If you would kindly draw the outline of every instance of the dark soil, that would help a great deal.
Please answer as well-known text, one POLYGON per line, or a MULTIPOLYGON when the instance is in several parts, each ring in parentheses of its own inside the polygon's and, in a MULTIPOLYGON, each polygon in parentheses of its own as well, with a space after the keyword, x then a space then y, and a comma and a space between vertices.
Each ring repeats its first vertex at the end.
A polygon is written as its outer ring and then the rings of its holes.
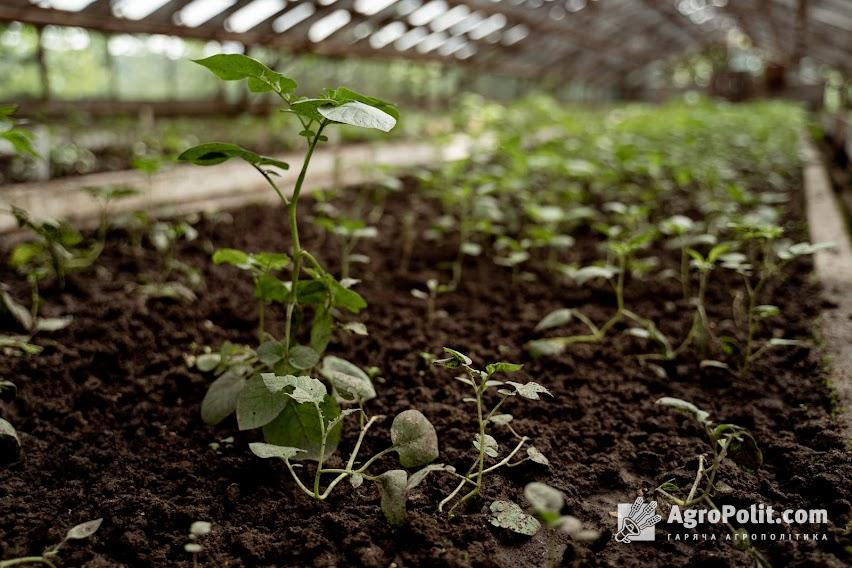
MULTIPOLYGON (((523 375, 548 387, 555 396, 538 403, 518 399, 507 410, 515 415, 515 425, 552 461, 549 468, 529 463, 488 477, 483 497, 450 521, 435 506, 454 486, 452 478, 434 474, 410 496, 408 525, 395 531, 386 524, 378 506, 378 492, 368 483, 354 491, 346 485, 327 503, 314 503, 298 491, 280 463, 255 458, 246 446, 259 432, 238 432, 233 418, 215 428, 203 425, 198 410, 210 378, 188 365, 189 355, 227 340, 253 344, 256 317, 251 284, 233 268, 210 265, 209 252, 222 245, 252 250, 287 250, 285 216, 280 209, 249 207, 232 212, 232 223, 202 220, 199 240, 182 246, 178 257, 204 270, 206 288, 192 305, 154 299, 145 306, 125 290, 139 274, 155 275, 161 261, 152 251, 136 254, 117 233, 102 258, 101 269, 72 278, 66 290, 46 290, 48 314, 74 314, 71 327, 36 341, 47 347, 38 357, 0 359, 0 376, 17 382, 20 397, 0 410, 19 430, 25 451, 23 462, 0 470, 0 559, 35 553, 58 541, 69 526, 103 516, 103 526, 91 540, 68 544, 61 552, 62 566, 192 566, 192 559, 183 549, 191 522, 206 519, 215 525, 199 558, 201 566, 542 566, 546 538, 518 539, 488 525, 486 507, 497 497, 523 503, 522 489, 530 480, 544 481, 564 491, 569 512, 603 533, 596 542, 567 549, 562 565, 617 566, 746 566, 751 559, 725 540, 726 531, 701 525, 693 533, 716 535, 717 541, 673 541, 667 535, 684 530, 660 522, 655 543, 618 544, 614 539, 616 504, 654 495, 654 488, 672 478, 682 487, 693 480, 698 454, 710 450, 691 419, 653 405, 658 396, 678 396, 710 411, 715 419, 749 427, 763 451, 766 463, 754 472, 727 462, 722 478, 731 488, 716 503, 828 510, 828 525, 784 527, 783 532, 826 534, 826 540, 757 542, 775 566, 844 566, 848 557, 852 465, 835 421, 832 392, 824 383, 819 353, 806 349, 772 350, 747 379, 699 364, 692 356, 667 366, 668 379, 640 365, 633 356, 651 349, 643 340, 615 333, 600 344, 576 345, 557 358, 531 360, 523 349, 540 317, 559 307, 577 307, 599 323, 611 315, 615 302, 606 288, 579 288, 539 275, 539 280, 512 286, 509 272, 484 257, 468 261, 461 290, 440 298, 439 307, 449 314, 427 326, 424 305, 409 293, 430 277, 448 274, 439 266, 453 257, 453 245, 419 241, 408 274, 398 273, 402 212, 415 206, 423 229, 435 207, 401 198, 391 202, 379 226, 380 238, 359 248, 373 260, 352 270, 370 306, 360 319, 369 327, 370 337, 337 337, 329 349, 359 364, 381 367, 380 398, 370 403, 369 412, 391 416, 414 406, 435 424, 441 441, 441 461, 464 468, 471 462, 475 417, 451 371, 430 369, 419 354, 453 346, 470 354, 478 364, 496 360, 525 362, 523 375)), ((774 293, 783 315, 762 330, 760 337, 810 338, 821 300, 802 262, 774 293)), ((675 280, 631 280, 627 287, 628 308, 654 320, 672 337, 683 337, 692 321, 675 280)), ((724 329, 737 279, 719 272, 710 289, 710 317, 724 329)), ((304 244, 335 267, 335 245, 303 222, 304 244)), ((596 257, 596 240, 579 234, 571 259, 590 261, 596 257)), ((389 418, 369 437, 364 456, 387 446, 389 418)), ((19 277, 3 268, 0 275, 21 299, 27 295, 19 277)), ((677 268, 677 258, 659 249, 665 267, 677 268)), ((788 222, 794 234, 802 229, 795 209, 788 222)), ((352 447, 354 429, 349 427, 340 452, 352 447)), ((280 334, 280 312, 271 327, 280 334)), ((511 438, 496 435, 505 449, 511 438)))

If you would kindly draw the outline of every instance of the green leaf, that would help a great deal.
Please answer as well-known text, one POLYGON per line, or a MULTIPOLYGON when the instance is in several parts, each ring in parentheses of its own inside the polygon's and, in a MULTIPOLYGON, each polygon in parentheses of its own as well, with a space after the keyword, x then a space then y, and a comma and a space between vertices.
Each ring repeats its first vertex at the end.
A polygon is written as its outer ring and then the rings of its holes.
POLYGON ((274 302, 285 303, 289 296, 289 289, 285 283, 273 275, 264 273, 260 275, 257 280, 255 288, 255 297, 268 302, 274 302))
POLYGON ((527 536, 533 536, 538 533, 541 528, 540 522, 532 516, 524 512, 522 508, 513 502, 502 500, 495 500, 489 507, 492 514, 488 521, 494 526, 510 530, 516 533, 527 536))
POLYGON ((524 490, 524 496, 538 514, 546 518, 554 515, 558 516, 564 504, 562 493, 546 484, 538 482, 532 482, 527 485, 524 490))
POLYGON ((532 400, 540 400, 539 394, 545 394, 553 396, 546 388, 539 384, 534 382, 530 382, 523 384, 511 381, 507 381, 506 383, 514 387, 517 394, 525 398, 532 400))
POLYGON ((264 364, 270 367, 273 367, 283 359, 285 354, 285 348, 283 342, 271 340, 273 341, 266 341, 259 346, 256 351, 258 359, 264 364))
POLYGON ((289 264, 290 258, 287 254, 270 252, 258 252, 250 255, 250 261, 265 271, 274 271, 283 269, 289 264))
POLYGON ((218 353, 205 353, 198 356, 196 360, 196 368, 203 372, 209 372, 214 370, 221 363, 221 355, 218 353))
POLYGON ((248 79, 249 89, 253 92, 263 92, 274 91, 282 94, 294 92, 298 83, 280 73, 273 71, 261 62, 247 56, 239 54, 217 54, 194 62, 207 68, 222 80, 237 80, 248 79))
POLYGON ((455 467, 440 463, 438 464, 431 464, 427 465, 410 476, 407 485, 407 490, 411 490, 421 484, 431 472, 445 471, 453 473, 456 471, 455 467))
POLYGON ((304 453, 304 450, 298 448, 282 446, 271 444, 255 442, 249 444, 250 449, 254 455, 263 459, 276 458, 287 460, 292 458, 300 453, 304 453))
POLYGON ((35 323, 35 331, 58 331, 66 328, 72 323, 73 319, 70 315, 65 317, 57 318, 38 318, 35 323))
POLYGON ((29 331, 34 328, 34 324, 32 316, 29 310, 13 299, 9 293, 4 289, 0 288, 0 304, 25 330, 29 331))
POLYGON ((381 508, 387 520, 392 526, 397 527, 402 526, 406 520, 406 509, 407 485, 408 475, 406 471, 402 470, 390 470, 374 478, 381 495, 381 508))
POLYGON ((489 418, 489 421, 497 425, 504 425, 508 424, 513 420, 513 416, 510 414, 495 414, 489 418))
POLYGON ((543 339, 530 341, 525 346, 533 357, 552 356, 558 355, 564 352, 566 348, 566 343, 560 338, 547 338, 543 339))
POLYGON ((0 465, 5 465, 15 463, 19 461, 21 454, 21 449, 20 440, 15 430, 9 422, 0 417, 0 465))
POLYGON ((347 310, 355 315, 368 306, 366 300, 355 291, 344 287, 338 281, 333 281, 331 285, 331 289, 333 296, 333 302, 335 306, 347 310))
POLYGON ((310 337, 310 346, 318 353, 324 353, 331 338, 334 322, 332 314, 327 309, 320 309, 315 313, 311 328, 310 337))
POLYGON ((345 103, 355 101, 360 102, 380 110, 389 115, 397 121, 399 120, 400 116, 399 112, 396 106, 380 99, 362 94, 345 87, 339 87, 333 91, 327 92, 331 99, 338 103, 345 103))
POLYGON ((320 356, 314 349, 308 346, 296 345, 291 347, 289 357, 289 364, 296 369, 301 370, 307 370, 313 368, 319 361, 320 356))
POLYGON ((376 129, 385 132, 389 132, 396 124, 396 119, 385 112, 377 108, 363 103, 359 101, 353 101, 344 103, 338 106, 321 106, 317 108, 317 111, 328 120, 359 127, 371 129, 376 129))
MULTIPOLYGON (((319 457, 322 437, 321 432, 320 419, 313 404, 288 404, 278 417, 263 428, 264 437, 268 443, 302 449, 306 453, 298 454, 294 459, 318 461, 319 457)), ((328 425, 339 416, 340 410, 334 398, 327 395, 320 406, 324 422, 328 425)), ((328 432, 324 458, 329 457, 336 449, 341 437, 342 425, 338 422, 328 432)))
POLYGON ((542 454, 538 449, 533 446, 527 447, 527 454, 529 459, 534 462, 543 465, 548 466, 550 462, 547 457, 542 454))
POLYGON ((192 163, 196 165, 207 166, 217 165, 233 158, 240 158, 257 167, 266 166, 273 166, 285 170, 290 167, 287 163, 271 158, 265 157, 231 143, 212 142, 195 146, 186 150, 178 156, 178 160, 192 163))
POLYGON ((250 259, 249 255, 242 251, 230 248, 223 248, 215 251, 212 258, 214 264, 229 264, 245 270, 250 267, 250 259))
POLYGON ((264 378, 260 375, 255 375, 247 381, 237 400, 236 412, 239 429, 244 430, 262 427, 276 418, 286 406, 288 402, 287 396, 283 393, 270 392, 265 383, 264 378))
MULTIPOLYGON (((307 99, 308 98, 291 102, 290 107, 290 111, 304 117, 321 123, 324 117, 318 111, 318 107, 334 104, 335 101, 329 98, 317 98, 307 99)), ((308 133, 303 131, 303 135, 308 133)), ((313 131, 310 136, 314 136, 313 131)))
POLYGON ((490 435, 486 434, 483 436, 477 434, 473 441, 473 446, 478 452, 482 449, 487 456, 494 458, 498 457, 498 452, 499 448, 495 439, 490 435), (484 439, 484 445, 482 442, 484 439))
POLYGON ((535 327, 535 331, 539 331, 562 326, 572 320, 573 316, 573 310, 565 308, 555 310, 546 315, 535 327))
POLYGON ((102 523, 103 519, 101 518, 90 521, 72 527, 66 534, 64 540, 78 540, 87 539, 97 532, 102 523))
POLYGON ((26 131, 16 128, 0 133, 0 138, 7 140, 18 154, 31 156, 36 158, 40 157, 39 153, 35 150, 32 144, 32 138, 30 133, 26 131))
POLYGON ((282 392, 287 396, 299 403, 307 403, 320 404, 327 395, 327 390, 324 384, 319 380, 306 376, 295 376, 291 375, 277 376, 273 373, 261 373, 262 380, 269 392, 276 394, 282 392), (283 390, 288 387, 293 387, 292 392, 283 390))
POLYGON ((486 370, 489 376, 498 373, 513 373, 518 371, 523 368, 523 364, 517 364, 505 362, 499 362, 490 364, 486 365, 486 370))
POLYGON ((442 347, 445 354, 449 355, 449 357, 444 359, 436 360, 432 364, 450 368, 458 368, 466 365, 468 366, 472 364, 472 360, 469 357, 462 353, 453 349, 446 347, 442 347))
POLYGON ((439 456, 437 435, 434 427, 420 411, 413 409, 402 412, 395 417, 391 427, 391 439, 395 450, 399 454, 400 462, 403 467, 417 467, 431 462, 439 456))
POLYGON ((699 423, 704 424, 708 423, 710 413, 700 409, 692 403, 683 400, 678 398, 670 397, 662 397, 655 402, 655 404, 669 407, 693 416, 699 423))
POLYGON ((363 401, 370 400, 376 397, 376 392, 368 375, 361 369, 348 361, 335 356, 326 356, 318 372, 331 383, 339 393, 348 401, 362 400, 363 401))
POLYGON ((322 305, 326 303, 329 295, 329 291, 325 283, 321 280, 302 280, 297 283, 297 303, 301 305, 322 305))
POLYGON ((202 402, 201 413, 203 421, 207 424, 214 425, 219 423, 236 410, 238 398, 246 383, 246 378, 235 369, 228 369, 211 384, 202 402))

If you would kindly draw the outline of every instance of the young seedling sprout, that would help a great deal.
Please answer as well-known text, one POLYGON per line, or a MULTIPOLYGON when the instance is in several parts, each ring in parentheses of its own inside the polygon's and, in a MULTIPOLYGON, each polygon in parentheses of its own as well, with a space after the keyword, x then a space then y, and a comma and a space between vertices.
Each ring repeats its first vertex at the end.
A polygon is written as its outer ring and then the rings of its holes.
POLYGON ((527 461, 548 465, 548 459, 533 446, 526 447, 526 457, 512 461, 528 442, 529 438, 518 433, 511 424, 513 418, 510 414, 498 413, 508 399, 518 396, 531 400, 540 400, 541 393, 552 396, 546 388, 535 382, 524 383, 494 380, 493 376, 500 373, 511 374, 521 370, 522 365, 502 362, 488 364, 484 371, 472 367, 472 360, 458 351, 445 347, 444 352, 448 357, 434 361, 434 365, 452 369, 462 369, 466 374, 455 378, 472 389, 474 397, 463 400, 476 405, 476 422, 477 432, 473 437, 472 443, 477 456, 465 475, 455 474, 460 480, 457 486, 439 505, 439 512, 455 499, 455 503, 448 509, 448 516, 453 516, 458 508, 466 502, 479 494, 482 488, 484 476, 504 467, 515 467, 527 461), (513 449, 501 458, 498 443, 488 432, 491 425, 505 426, 517 441, 513 449), (496 389, 497 402, 489 408, 486 398, 492 389, 496 389), (486 458, 497 460, 494 464, 486 467, 486 458), (467 486, 472 486, 464 495, 458 496, 467 486))
POLYGON ((426 283, 427 292, 416 288, 411 290, 411 295, 416 298, 426 302, 427 310, 427 323, 430 324, 434 321, 437 315, 437 298, 441 295, 452 291, 454 289, 448 284, 441 284, 435 279, 428 279, 426 283))
POLYGON ((139 194, 139 191, 131 187, 116 187, 109 186, 105 187, 87 187, 82 190, 97 201, 100 208, 99 219, 99 223, 97 231, 97 252, 96 257, 100 255, 106 244, 107 234, 109 227, 109 207, 110 203, 116 200, 125 199, 139 194))
POLYGON ((100 527, 103 519, 95 519, 75 526, 68 531, 62 541, 57 544, 46 549, 38 556, 31 556, 5 560, 0 560, 0 568, 10 568, 25 565, 39 564, 53 568, 57 566, 55 561, 59 554, 61 547, 71 540, 81 540, 86 539, 95 534, 100 527))
POLYGON ((531 515, 514 502, 502 500, 493 501, 490 507, 491 514, 490 523, 494 526, 510 530, 525 536, 534 536, 544 529, 546 533, 547 548, 543 565, 547 568, 555 568, 562 565, 558 551, 559 545, 556 538, 560 532, 566 534, 575 542, 590 542, 598 539, 600 535, 598 531, 586 528, 578 518, 570 515, 562 515, 561 511, 565 507, 562 493, 547 484, 539 482, 532 482, 525 487, 524 495, 530 506, 531 515))
POLYGON ((833 243, 826 242, 813 244, 805 242, 796 244, 778 246, 777 242, 784 232, 776 225, 761 223, 742 223, 730 225, 747 249, 747 253, 732 252, 721 256, 722 267, 734 271, 741 276, 744 285, 745 299, 743 308, 734 312, 743 312, 741 319, 745 320, 745 339, 740 346, 741 363, 740 372, 747 375, 750 370, 752 363, 770 348, 788 346, 808 346, 803 341, 780 338, 774 338, 755 351, 755 338, 760 320, 776 316, 781 312, 773 305, 760 303, 767 293, 767 289, 777 282, 787 265, 797 258, 814 254, 820 250, 833 247, 833 243))
POLYGON ((651 230, 623 239, 612 238, 607 244, 607 249, 617 258, 617 265, 606 264, 585 266, 579 269, 571 266, 563 266, 563 272, 581 286, 593 279, 604 279, 612 286, 617 306, 615 314, 600 327, 578 310, 565 308, 556 310, 544 317, 536 326, 536 332, 565 325, 575 317, 587 327, 590 333, 579 335, 546 338, 531 341, 526 345, 532 356, 556 355, 563 352, 569 345, 602 341, 613 327, 625 318, 637 323, 640 327, 629 330, 632 334, 649 338, 663 345, 667 354, 672 349, 665 337, 656 327, 653 322, 638 315, 626 307, 624 297, 625 276, 631 265, 631 261, 636 252, 648 245, 655 235, 651 230))
MULTIPOLYGON (((674 397, 664 397, 657 400, 656 404, 672 408, 689 416, 703 429, 711 450, 711 455, 709 461, 703 452, 698 455, 698 466, 695 478, 686 495, 680 498, 674 494, 679 488, 672 482, 667 482, 657 488, 657 492, 670 502, 682 508, 689 508, 702 503, 715 510, 719 510, 714 500, 719 487, 718 474, 726 458, 733 457, 744 466, 755 469, 763 463, 763 456, 754 438, 748 430, 734 424, 726 423, 715 425, 710 419, 710 414, 689 402, 674 397)), ((770 566, 763 555, 746 541, 741 540, 747 536, 746 532, 727 523, 729 530, 734 534, 740 535, 738 542, 746 544, 748 552, 759 566, 770 566)))
POLYGON ((365 239, 374 239, 378 237, 378 232, 375 227, 367 226, 365 222, 359 219, 333 218, 324 217, 316 220, 317 224, 336 237, 339 243, 340 253, 340 280, 347 280, 350 276, 350 267, 353 262, 364 263, 369 262, 369 257, 353 253, 359 242, 365 239))
POLYGON ((184 550, 193 555, 193 568, 198 568, 198 554, 203 551, 203 546, 197 541, 202 537, 208 535, 212 530, 212 523, 205 521, 194 521, 191 526, 188 537, 189 541, 184 546, 184 550))
POLYGON ((249 272, 254 282, 255 288, 255 297, 258 302, 258 340, 262 343, 268 339, 266 331, 266 308, 272 301, 285 301, 288 292, 286 284, 277 278, 274 273, 284 269, 289 263, 290 259, 286 254, 269 252, 248 253, 235 249, 226 248, 217 250, 213 256, 213 263, 218 264, 229 264, 241 270, 249 272))
POLYGON ((376 396, 368 376, 355 366, 336 358, 326 358, 321 374, 333 384, 333 393, 329 394, 323 382, 306 376, 278 376, 274 374, 263 374, 262 379, 269 396, 268 401, 285 407, 284 422, 295 420, 301 425, 298 429, 289 428, 280 420, 269 425, 266 438, 275 443, 252 443, 249 448, 257 457, 282 459, 297 487, 309 498, 325 501, 341 482, 348 479, 353 488, 358 488, 365 479, 375 482, 381 494, 381 507, 388 521, 395 527, 405 522, 405 503, 407 492, 421 482, 430 471, 446 468, 442 465, 426 465, 438 458, 438 440, 434 427, 423 414, 414 409, 403 411, 394 418, 390 431, 392 445, 360 463, 359 455, 364 438, 372 425, 384 417, 378 416, 367 417, 363 410, 363 402, 376 396), (324 465, 340 443, 343 419, 357 412, 361 417, 361 426, 357 440, 343 468, 330 468, 324 465), (369 473, 369 468, 381 458, 392 452, 397 453, 402 468, 427 467, 410 476, 404 469, 393 469, 377 475, 369 473), (317 462, 312 476, 304 482, 293 462, 302 460, 317 462), (346 403, 355 403, 359 407, 340 411, 337 400, 346 403), (333 477, 323 486, 326 476, 333 477))

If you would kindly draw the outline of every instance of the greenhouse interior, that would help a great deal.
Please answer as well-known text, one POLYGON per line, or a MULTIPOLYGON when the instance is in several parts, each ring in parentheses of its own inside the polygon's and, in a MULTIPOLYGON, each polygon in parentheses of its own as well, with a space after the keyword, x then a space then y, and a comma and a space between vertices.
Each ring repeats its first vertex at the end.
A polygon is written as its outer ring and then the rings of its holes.
POLYGON ((852 563, 852 0, 1 0, 0 5, 0 567, 218 567, 845 567, 852 563))

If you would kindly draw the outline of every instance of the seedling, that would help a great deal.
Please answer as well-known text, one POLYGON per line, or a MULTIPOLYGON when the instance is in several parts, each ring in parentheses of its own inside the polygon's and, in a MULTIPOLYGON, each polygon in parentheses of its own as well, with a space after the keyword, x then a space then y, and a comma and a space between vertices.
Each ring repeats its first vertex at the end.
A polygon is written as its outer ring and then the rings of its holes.
POLYGON ((625 273, 628 271, 635 253, 648 245, 654 237, 654 232, 648 231, 623 239, 612 238, 607 243, 607 250, 617 258, 617 265, 606 264, 581 267, 563 266, 563 272, 581 286, 592 280, 599 279, 606 280, 611 286, 615 295, 617 308, 612 317, 599 327, 589 318, 577 310, 564 308, 550 313, 537 324, 536 331, 541 331, 565 325, 575 317, 588 328, 589 334, 548 338, 530 341, 526 346, 533 356, 557 355, 563 352, 569 346, 576 343, 602 342, 611 328, 626 318, 640 325, 630 332, 648 337, 664 345, 667 352, 672 351, 666 338, 651 321, 641 317, 626 307, 624 297, 625 273))
MULTIPOLYGON (((294 80, 269 68, 257 60, 238 54, 220 54, 196 61, 224 80, 247 80, 250 91, 261 93, 271 92, 278 96, 285 106, 283 110, 295 116, 301 125, 299 136, 305 138, 307 146, 301 168, 291 193, 287 196, 274 179, 290 166, 285 162, 258 154, 229 143, 208 143, 188 149, 179 156, 181 160, 204 166, 216 165, 233 158, 239 158, 250 164, 267 182, 288 212, 291 248, 290 260, 291 276, 283 303, 286 307, 284 336, 281 342, 284 361, 290 361, 296 352, 299 359, 318 361, 322 354, 316 347, 324 348, 333 327, 333 308, 357 313, 367 305, 363 298, 350 288, 352 282, 336 280, 314 256, 301 247, 298 223, 298 203, 314 151, 321 142, 328 141, 323 131, 333 124, 345 124, 388 132, 395 126, 399 115, 394 106, 378 99, 362 95, 344 87, 325 91, 319 98, 306 98, 295 95, 297 85, 294 80), (314 308, 311 337, 321 337, 324 341, 312 342, 311 346, 300 345, 297 340, 299 330, 295 328, 295 322, 306 321, 301 312, 306 308, 314 308)), ((292 368, 289 372, 298 372, 300 368, 292 368)))
MULTIPOLYGON (((672 503, 685 509, 703 503, 713 509, 719 510, 714 501, 720 482, 717 478, 725 458, 732 458, 742 465, 752 469, 759 467, 763 461, 763 456, 752 434, 745 428, 729 423, 714 425, 710 418, 710 414, 691 403, 677 398, 665 397, 657 400, 656 404, 672 408, 693 418, 704 431, 711 450, 711 456, 709 463, 703 452, 698 455, 698 467, 695 479, 685 497, 678 497, 673 493, 679 489, 673 482, 668 482, 657 488, 657 492, 672 503)), ((745 545, 748 552, 759 566, 769 566, 768 562, 760 552, 750 545, 749 541, 738 538, 737 542, 745 545)), ((732 534, 744 535, 744 531, 726 523, 732 534)))
POLYGON ((511 281, 513 286, 517 284, 521 269, 524 263, 528 261, 530 257, 529 250, 531 246, 531 242, 527 239, 516 240, 510 237, 499 237, 496 243, 495 248, 498 254, 494 259, 494 263, 500 266, 506 267, 511 269, 511 281))
POLYGON ((269 252, 248 253, 235 249, 218 249, 213 256, 213 263, 218 264, 229 264, 241 270, 249 272, 254 282, 255 288, 255 297, 258 302, 258 341, 263 342, 268 339, 266 332, 265 321, 266 306, 275 301, 281 302, 285 301, 288 294, 287 285, 273 274, 289 266, 290 259, 286 254, 269 252))
POLYGON ((25 307, 14 299, 4 285, 0 284, 0 314, 8 313, 27 334, 21 335, 0 335, 0 347, 14 348, 27 355, 37 354, 43 349, 31 342, 34 336, 39 332, 43 331, 48 332, 62 330, 72 322, 72 317, 48 318, 39 317, 36 310, 40 307, 36 296, 30 310, 25 307))
POLYGON ((106 243, 107 234, 109 227, 109 207, 110 203, 116 200, 125 199, 139 194, 137 189, 130 187, 109 187, 88 187, 83 190, 94 199, 97 201, 100 207, 99 222, 97 233, 97 257, 103 250, 106 243))
POLYGON ((411 290, 411 295, 416 298, 426 302, 427 310, 427 323, 431 324, 435 319, 437 315, 437 300, 440 295, 453 291, 451 284, 441 284, 435 279, 429 279, 426 283, 427 292, 416 288, 411 290))
POLYGON ((203 551, 203 546, 197 541, 202 537, 208 535, 212 530, 212 523, 205 521, 194 521, 191 526, 188 537, 189 541, 184 546, 185 551, 192 554, 193 558, 193 568, 198 568, 198 554, 203 551))
POLYGON ((547 484, 532 481, 525 488, 524 493, 532 514, 525 512, 523 508, 511 501, 499 500, 492 502, 490 509, 492 515, 489 520, 493 526, 504 528, 525 536, 534 536, 545 529, 547 548, 544 566, 554 568, 561 565, 556 536, 561 532, 569 535, 574 542, 590 542, 598 539, 600 535, 599 531, 585 528, 582 522, 574 516, 561 514, 564 504, 563 494, 547 484))
POLYGON ((74 227, 65 221, 50 219, 36 220, 22 209, 12 205, 10 212, 15 218, 20 228, 29 229, 33 234, 36 240, 19 244, 13 249, 9 264, 26 275, 31 287, 35 304, 39 306, 38 283, 48 277, 56 278, 60 286, 64 287, 67 275, 87 269, 92 265, 99 253, 97 245, 91 249, 84 247, 82 234, 74 227))
POLYGON ((197 300, 194 290, 203 287, 203 278, 199 270, 177 259, 177 245, 181 240, 192 241, 197 238, 198 232, 190 222, 182 220, 173 222, 159 221, 150 226, 148 237, 155 250, 159 252, 163 259, 160 272, 154 281, 147 281, 134 288, 137 294, 145 301, 151 298, 167 298, 187 303, 197 300), (171 278, 175 274, 179 278, 171 278))
POLYGON ((474 398, 467 398, 463 401, 475 404, 477 433, 473 437, 472 444, 478 454, 465 475, 453 474, 461 479, 458 485, 439 505, 439 511, 455 499, 447 514, 452 517, 460 506, 480 493, 485 475, 504 467, 515 467, 527 461, 548 465, 548 459, 532 445, 526 447, 526 457, 511 461, 529 442, 529 438, 518 433, 512 425, 513 415, 498 412, 508 399, 518 396, 531 400, 540 400, 543 393, 552 396, 546 388, 535 382, 524 383, 494 380, 493 376, 500 373, 511 374, 521 370, 522 365, 502 362, 488 364, 484 371, 472 367, 472 360, 458 351, 444 347, 444 352, 448 357, 434 361, 434 365, 452 369, 462 369, 466 374, 455 378, 473 389, 474 398), (501 458, 498 443, 488 432, 491 425, 504 426, 518 441, 512 450, 501 458), (486 399, 492 389, 496 389, 497 402, 488 409, 486 399), (457 498, 460 492, 468 485, 472 486, 468 492, 457 498), (486 468, 486 457, 497 461, 486 468))
MULTIPOLYGON (((780 314, 776 306, 761 303, 767 291, 783 274, 784 269, 796 258, 814 254, 820 250, 833 247, 834 243, 829 242, 812 244, 805 242, 789 245, 776 246, 784 231, 776 225, 761 223, 743 223, 730 225, 747 247, 749 254, 731 253, 721 256, 722 267, 732 270, 741 276, 744 285, 745 299, 742 308, 735 303, 735 313, 740 313, 740 319, 745 321, 745 340, 740 343, 740 372, 747 375, 753 362, 770 348, 788 346, 808 346, 805 342, 781 338, 773 338, 755 351, 755 338, 760 320, 780 314)), ((727 338, 727 346, 735 342, 731 338, 727 338)))
POLYGON ((690 218, 683 215, 673 215, 659 224, 659 229, 662 234, 671 237, 666 244, 667 248, 680 250, 680 280, 684 301, 690 301, 691 292, 690 255, 689 251, 700 244, 707 244, 712 245, 716 244, 716 239, 713 235, 699 233, 701 226, 690 218))
POLYGON ((406 410, 395 417, 390 430, 392 445, 359 464, 358 457, 362 443, 370 427, 383 417, 375 416, 367 418, 362 408, 341 410, 336 400, 361 401, 376 396, 371 383, 367 377, 340 363, 326 361, 324 375, 334 386, 331 395, 323 382, 306 376, 278 375, 267 373, 261 374, 265 402, 257 407, 257 412, 277 417, 264 428, 268 443, 250 443, 250 450, 259 458, 275 458, 283 460, 298 488, 309 498, 325 501, 340 483, 348 478, 352 487, 357 489, 365 479, 375 482, 382 496, 381 507, 388 521, 395 526, 405 523, 405 501, 407 492, 422 481, 429 472, 445 466, 429 466, 410 476, 404 469, 392 469, 378 475, 368 473, 369 468, 383 456, 393 452, 397 453, 402 468, 424 467, 438 457, 438 439, 434 428, 425 416, 417 410, 406 410), (344 468, 328 468, 323 465, 336 449, 341 439, 343 419, 354 413, 362 414, 362 423, 358 437, 344 468), (293 461, 313 461, 317 464, 311 480, 303 481, 293 461), (324 475, 333 475, 332 479, 323 488, 324 475))
POLYGON ((88 538, 95 534, 100 527, 103 519, 95 519, 75 526, 68 531, 62 541, 57 544, 46 549, 38 556, 30 556, 7 560, 0 560, 0 568, 9 568, 29 564, 39 564, 53 568, 57 568, 55 562, 61 548, 67 542, 73 540, 83 540, 88 538))
POLYGON ((355 249, 361 240, 368 239, 374 239, 378 237, 378 232, 375 227, 367 226, 365 222, 359 219, 352 219, 340 217, 334 218, 323 217, 316 220, 317 224, 337 238, 340 251, 340 280, 350 279, 350 263, 365 263, 370 261, 368 256, 354 254, 355 249))

